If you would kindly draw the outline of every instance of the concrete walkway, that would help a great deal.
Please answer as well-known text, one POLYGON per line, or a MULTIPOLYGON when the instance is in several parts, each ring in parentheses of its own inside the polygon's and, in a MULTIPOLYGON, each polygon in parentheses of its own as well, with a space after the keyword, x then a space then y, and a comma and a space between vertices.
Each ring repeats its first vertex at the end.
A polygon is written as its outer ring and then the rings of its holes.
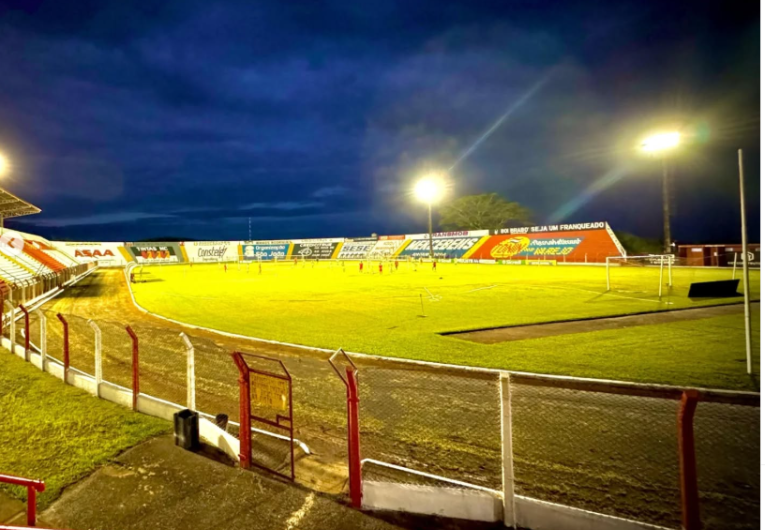
MULTIPOLYGON (((446 334, 453 337, 484 344, 491 344, 503 342, 532 339, 560 335, 619 329, 629 327, 664 324, 682 321, 702 319, 730 315, 743 314, 744 310, 743 304, 738 303, 727 305, 653 312, 615 317, 601 317, 569 321, 541 323, 446 334)), ((759 309, 759 302, 753 302, 752 306, 759 309)))
MULTIPOLYGON (((433 518, 407 520, 400 518, 385 520, 356 510, 305 488, 256 472, 246 471, 175 447, 171 436, 167 436, 149 441, 126 452, 111 463, 65 491, 61 498, 42 514, 42 518, 54 528, 114 530, 203 530, 245 528, 256 530, 340 530, 344 529, 383 530, 402 528, 458 528, 462 526, 452 521, 439 521, 433 518)), ((464 528, 475 528, 483 525, 465 524, 464 528)))

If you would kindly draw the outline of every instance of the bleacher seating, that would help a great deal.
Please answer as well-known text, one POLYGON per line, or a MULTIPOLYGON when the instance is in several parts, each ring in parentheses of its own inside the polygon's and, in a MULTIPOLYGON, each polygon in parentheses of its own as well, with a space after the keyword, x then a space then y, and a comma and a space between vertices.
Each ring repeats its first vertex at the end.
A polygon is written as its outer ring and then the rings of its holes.
POLYGON ((66 267, 74 266, 79 263, 75 259, 61 251, 40 240, 35 240, 27 238, 25 240, 25 245, 31 245, 41 251, 57 263, 66 267))
POLYGON ((25 241, 23 247, 23 254, 49 270, 44 272, 57 272, 67 269, 67 267, 35 246, 32 241, 25 241))
POLYGON ((0 254, 0 277, 4 282, 12 284, 21 282, 32 279, 35 275, 27 269, 9 257, 1 253, 0 254))

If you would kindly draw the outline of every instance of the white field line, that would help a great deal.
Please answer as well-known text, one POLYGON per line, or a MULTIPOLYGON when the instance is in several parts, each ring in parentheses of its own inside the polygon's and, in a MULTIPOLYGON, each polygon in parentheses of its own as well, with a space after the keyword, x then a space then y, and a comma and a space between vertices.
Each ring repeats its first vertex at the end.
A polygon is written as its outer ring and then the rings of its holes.
POLYGON ((572 290, 596 294, 604 296, 608 296, 631 300, 642 301, 652 303, 664 303, 668 305, 673 305, 673 302, 664 302, 661 300, 649 299, 638 297, 634 297, 619 295, 609 292, 604 292, 572 287, 554 286, 538 286, 524 285, 526 286, 518 286, 522 288, 538 289, 542 290, 547 289, 551 289, 572 290))
POLYGON ((295 529, 300 522, 310 510, 313 506, 315 499, 315 495, 312 491, 306 498, 304 503, 301 508, 294 512, 291 516, 287 521, 285 528, 285 530, 291 530, 295 529))
MULTIPOLYGON (((345 351, 348 356, 396 364, 407 364, 435 369, 447 369, 451 370, 495 375, 499 377, 503 373, 513 375, 563 381, 572 381, 599 384, 621 385, 627 387, 655 389, 685 390, 689 387, 683 387, 661 384, 640 383, 625 381, 606 379, 587 378, 496 369, 417 360, 391 357, 365 353, 345 351)), ((133 302, 137 309, 152 316, 187 328, 196 329, 228 337, 288 347, 310 351, 334 354, 336 350, 247 336, 194 325, 175 320, 149 312, 138 304, 126 279, 126 283, 133 302)), ((691 387, 701 391, 721 393, 731 395, 738 395, 759 396, 760 392, 740 391, 702 387, 691 387)))
POLYGON ((499 286, 495 284, 495 285, 485 287, 477 288, 466 292, 469 293, 487 289, 491 289, 496 287, 499 286))

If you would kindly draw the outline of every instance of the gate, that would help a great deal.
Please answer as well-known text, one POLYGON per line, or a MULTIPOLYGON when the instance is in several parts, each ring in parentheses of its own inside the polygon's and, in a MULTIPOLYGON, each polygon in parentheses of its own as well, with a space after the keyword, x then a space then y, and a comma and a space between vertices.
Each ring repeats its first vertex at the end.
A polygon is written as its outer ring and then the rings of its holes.
POLYGON ((282 360, 262 355, 235 351, 232 356, 240 374, 239 380, 240 390, 240 466, 248 470, 252 465, 293 481, 295 480, 292 379, 282 360), (264 435, 258 448, 258 452, 262 459, 272 463, 271 467, 265 462, 253 462, 253 421, 277 431, 255 429, 256 433, 264 435), (278 470, 282 466, 274 455, 279 453, 284 441, 288 443, 290 474, 278 470), (278 367, 278 371, 268 370, 260 365, 278 367), (258 413, 253 415, 253 408, 258 413), (285 434, 277 434, 280 430, 285 434), (245 361, 245 355, 250 362, 245 361))

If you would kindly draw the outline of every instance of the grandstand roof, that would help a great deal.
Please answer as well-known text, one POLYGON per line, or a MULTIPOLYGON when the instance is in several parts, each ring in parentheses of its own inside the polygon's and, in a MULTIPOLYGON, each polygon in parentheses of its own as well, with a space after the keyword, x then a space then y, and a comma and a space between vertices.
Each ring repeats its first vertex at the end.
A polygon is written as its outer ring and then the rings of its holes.
POLYGON ((17 217, 40 213, 41 209, 21 199, 7 191, 1 188, 0 189, 0 217, 5 218, 17 217))

